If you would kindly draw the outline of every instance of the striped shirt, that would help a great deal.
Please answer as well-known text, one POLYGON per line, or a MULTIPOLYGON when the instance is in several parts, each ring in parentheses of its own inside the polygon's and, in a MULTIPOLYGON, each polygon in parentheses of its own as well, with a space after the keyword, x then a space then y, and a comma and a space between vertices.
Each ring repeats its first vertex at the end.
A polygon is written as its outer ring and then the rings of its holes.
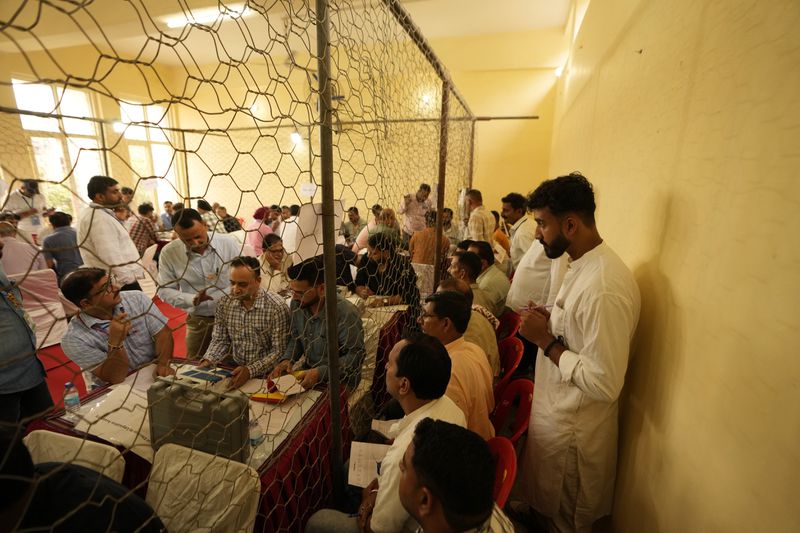
MULTIPOLYGON (((125 312, 131 321, 131 328, 123 343, 129 360, 129 369, 133 370, 156 359, 156 350, 154 338, 167 324, 167 319, 150 299, 142 291, 120 291, 121 303, 114 308, 114 315, 125 312)), ((108 352, 108 333, 111 321, 106 319, 97 318, 82 312, 70 321, 67 331, 62 339, 62 348, 65 354, 84 371, 91 371, 106 360, 108 352)), ((101 386, 106 383, 92 373, 93 387, 101 386)))
POLYGON ((284 351, 289 331, 290 316, 288 307, 282 298, 275 293, 259 289, 252 308, 248 309, 237 299, 231 296, 224 296, 217 305, 212 339, 204 358, 217 364, 230 355, 239 365, 247 366, 251 377, 257 377, 270 371, 284 351))
POLYGON ((148 247, 156 243, 157 239, 155 223, 149 217, 141 216, 134 221, 130 231, 130 236, 141 257, 148 247))

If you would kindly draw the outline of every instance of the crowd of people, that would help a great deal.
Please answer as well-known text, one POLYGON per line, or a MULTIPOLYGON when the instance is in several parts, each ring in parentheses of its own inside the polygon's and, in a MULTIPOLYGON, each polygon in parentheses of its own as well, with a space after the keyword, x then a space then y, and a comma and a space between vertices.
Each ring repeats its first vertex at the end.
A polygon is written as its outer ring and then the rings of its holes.
MULTIPOLYGON (((355 206, 347 210, 336 249, 336 323, 339 378, 351 391, 359 384, 366 355, 361 309, 404 306, 410 318, 405 337, 389 353, 384 382, 399 416, 390 448, 375 480, 363 492, 355 515, 327 509, 313 515, 308 531, 466 531, 512 531, 511 523, 491 501, 495 470, 485 442, 496 434, 490 418, 495 407, 494 384, 501 370, 496 331, 504 314, 517 313, 522 317, 518 335, 526 348, 520 374, 533 374, 537 388, 520 469, 521 502, 513 510, 517 518, 538 520, 552 531, 589 531, 596 520, 610 513, 615 473, 618 402, 640 306, 638 289, 628 268, 602 239, 596 224, 594 190, 585 176, 575 173, 542 182, 529 196, 512 192, 502 198, 500 212, 487 210, 480 190, 467 190, 463 220, 454 220, 454 210, 435 207, 427 183, 402 198, 397 210, 374 204, 366 221, 355 206), (445 259, 444 280, 421 298, 415 265, 435 265, 437 246, 445 259), (437 216, 441 216, 443 234, 436 233, 437 216)), ((300 205, 259 207, 249 224, 228 215, 226 208, 200 200, 194 208, 166 201, 159 217, 150 204, 142 204, 127 229, 130 198, 114 179, 98 175, 88 182, 89 209, 82 211, 74 231, 64 213, 49 213, 53 231, 41 241, 45 266, 56 269, 64 297, 81 310, 71 320, 61 345, 66 355, 98 385, 121 382, 129 372, 152 362, 157 376, 173 374, 173 334, 157 304, 141 292, 141 256, 161 239, 158 232, 173 232, 175 238, 159 248, 157 294, 162 302, 186 312, 186 356, 204 366, 224 365, 233 369, 229 387, 236 388, 250 380, 296 372, 305 390, 328 382, 330 374, 326 335, 326 294, 323 257, 295 258, 300 205)), ((53 404, 44 381, 44 368, 35 355, 35 339, 16 290, 0 270, 2 291, 0 330, 8 341, 0 374, 0 394, 9 400, 0 409, 1 420, 16 423, 40 413, 53 404)), ((0 249, 23 228, 22 222, 46 211, 32 200, 0 223, 0 249)), ((40 254, 35 247, 24 272, 40 254)), ((25 226, 41 231, 32 219, 25 226)))

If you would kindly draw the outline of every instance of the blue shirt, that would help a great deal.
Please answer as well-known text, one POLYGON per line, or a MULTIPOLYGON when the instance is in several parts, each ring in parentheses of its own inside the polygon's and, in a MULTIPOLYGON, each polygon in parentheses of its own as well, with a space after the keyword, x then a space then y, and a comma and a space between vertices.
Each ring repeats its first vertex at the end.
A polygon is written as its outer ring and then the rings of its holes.
MULTIPOLYGON (((129 360, 129 369, 133 370, 155 359, 156 353, 154 337, 166 326, 167 320, 150 298, 140 291, 122 291, 120 295, 122 302, 114 308, 114 316, 125 311, 132 323, 132 327, 123 343, 129 360)), ((67 331, 62 340, 62 348, 65 354, 83 370, 90 371, 101 364, 106 360, 108 351, 108 331, 111 321, 90 316, 82 312, 70 321, 67 331)), ((100 386, 106 383, 92 373, 93 386, 100 386)))
POLYGON ((173 226, 171 220, 171 215, 170 215, 166 213, 162 213, 160 216, 164 231, 168 231, 173 229, 173 226))
MULTIPOLYGON (((294 364, 305 355, 305 368, 318 368, 320 373, 320 381, 327 382, 329 369, 328 370, 325 309, 316 315, 312 315, 309 310, 300 308, 298 301, 293 300, 290 307, 291 313, 290 333, 285 352, 280 360, 291 360, 294 364)), ((365 355, 363 326, 358 309, 351 303, 337 294, 337 331, 341 381, 354 389, 360 380, 361 368, 365 355)))
POLYGON ((230 285, 229 272, 229 264, 233 259, 241 254, 242 246, 232 237, 216 233, 210 236, 209 246, 202 255, 189 250, 181 240, 172 241, 162 249, 159 260, 158 284, 159 284, 158 296, 164 301, 175 307, 186 310, 190 314, 208 317, 214 317, 217 304, 228 291, 230 285), (204 289, 213 300, 203 302, 195 308, 193 301, 196 294, 204 289))
POLYGON ((83 265, 83 261, 77 243, 77 233, 75 229, 69 226, 55 228, 53 233, 44 238, 42 249, 46 259, 55 261, 55 266, 59 281, 71 272, 83 265))
POLYGON ((8 394, 28 390, 38 385, 43 381, 45 374, 44 367, 36 356, 36 339, 27 316, 22 307, 22 299, 18 288, 12 285, 0 265, 0 394, 8 394))

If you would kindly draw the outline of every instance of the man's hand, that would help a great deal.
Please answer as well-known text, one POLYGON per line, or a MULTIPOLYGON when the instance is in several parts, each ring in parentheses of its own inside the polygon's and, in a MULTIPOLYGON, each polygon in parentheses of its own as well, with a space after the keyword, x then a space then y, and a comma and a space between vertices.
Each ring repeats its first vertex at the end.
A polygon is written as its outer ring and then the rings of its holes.
POLYGON ((320 380, 320 376, 319 369, 315 368, 307 369, 302 380, 300 383, 303 388, 307 390, 314 387, 320 380))
POLYGON ((197 306, 201 304, 201 303, 205 301, 210 301, 214 299, 206 293, 206 288, 197 293, 193 300, 193 306, 197 306))
POLYGON ((206 359, 202 359, 198 365, 196 366, 199 368, 208 368, 216 365, 213 361, 206 359))
POLYGON ((232 375, 228 386, 228 390, 237 388, 243 385, 250 379, 251 375, 248 367, 244 366, 239 366, 232 371, 232 375))
POLYGON ((520 312, 522 319, 519 332, 524 337, 530 341, 543 348, 547 345, 552 336, 548 329, 549 312, 542 308, 534 308, 532 309, 524 309, 520 312))
POLYGON ((370 295, 371 296, 375 294, 366 286, 358 286, 355 291, 357 295, 363 299, 367 299, 370 295))
POLYGON ((175 370, 170 366, 168 364, 164 365, 158 364, 154 372, 154 377, 164 377, 175 374, 175 370))
POLYGON ((132 326, 127 317, 127 313, 123 312, 113 317, 109 326, 108 339, 109 344, 117 346, 121 346, 129 333, 132 326))
POLYGON ((377 497, 378 483, 377 477, 366 487, 362 490, 362 502, 360 506, 357 521, 360 532, 367 532, 371 531, 370 524, 371 518, 377 497))
POLYGON ((274 379, 291 372, 292 364, 289 359, 282 361, 276 365, 270 374, 268 378, 274 379))

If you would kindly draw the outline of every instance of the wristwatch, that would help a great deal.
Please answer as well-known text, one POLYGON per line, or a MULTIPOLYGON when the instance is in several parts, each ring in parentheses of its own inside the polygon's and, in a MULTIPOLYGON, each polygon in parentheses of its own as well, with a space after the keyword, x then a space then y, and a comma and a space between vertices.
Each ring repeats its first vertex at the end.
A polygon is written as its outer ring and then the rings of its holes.
POLYGON ((566 348, 566 344, 563 336, 557 336, 549 343, 543 351, 544 355, 549 358, 549 352, 556 344, 560 344, 566 348))

